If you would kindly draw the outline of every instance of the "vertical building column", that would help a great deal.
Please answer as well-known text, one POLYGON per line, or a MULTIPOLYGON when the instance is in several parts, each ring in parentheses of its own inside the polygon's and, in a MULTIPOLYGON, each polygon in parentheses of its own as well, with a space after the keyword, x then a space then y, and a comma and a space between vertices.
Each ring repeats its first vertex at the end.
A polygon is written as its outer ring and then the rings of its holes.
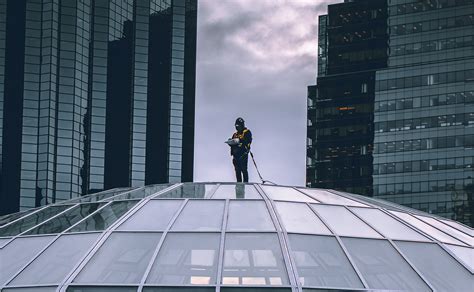
POLYGON ((38 138, 39 110, 40 80, 41 54, 40 55, 41 41, 42 5, 40 0, 31 0, 26 3, 25 43, 23 97, 22 133, 21 144, 20 201, 20 209, 30 208, 40 206, 41 202, 41 193, 37 188, 36 182, 37 176, 38 138))
POLYGON ((5 55, 6 49, 5 45, 6 33, 6 24, 7 0, 0 0, 0 175, 3 171, 2 163, 3 159, 2 157, 3 155, 3 126, 4 118, 3 120, 4 112, 4 88, 5 66, 5 55))
POLYGON ((37 192, 36 197, 41 205, 50 203, 54 193, 54 183, 55 159, 54 155, 55 147, 56 93, 57 82, 55 75, 57 70, 58 36, 58 26, 59 0, 43 0, 41 27, 41 49, 40 86, 39 109, 38 142, 37 175, 37 192))
POLYGON ((131 169, 131 186, 139 186, 145 184, 145 171, 146 143, 147 135, 146 131, 147 117, 147 97, 148 75, 148 43, 149 27, 150 1, 146 0, 136 0, 134 4, 135 41, 133 69, 133 90, 131 114, 131 155, 130 159, 131 169))
POLYGON ((168 179, 169 183, 181 182, 182 168, 182 159, 183 123, 184 79, 185 35, 186 5, 185 0, 173 0, 172 4, 172 24, 171 65, 170 114, 169 122, 170 126, 168 166, 169 164, 168 179))

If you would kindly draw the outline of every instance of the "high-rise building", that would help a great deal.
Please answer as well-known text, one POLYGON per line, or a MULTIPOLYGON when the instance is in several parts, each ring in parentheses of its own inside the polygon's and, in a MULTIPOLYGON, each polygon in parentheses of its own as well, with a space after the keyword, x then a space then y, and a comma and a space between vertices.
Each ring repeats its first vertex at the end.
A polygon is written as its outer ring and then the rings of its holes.
MULTIPOLYGON (((402 0, 380 1, 357 0, 329 6, 328 15, 321 18, 324 22, 320 29, 319 63, 317 85, 309 88, 309 100, 308 117, 313 126, 308 127, 308 152, 307 181, 310 186, 341 189, 390 200, 407 206, 461 221, 472 226, 474 222, 473 178, 474 136, 474 0, 402 0), (383 13, 386 44, 386 64, 380 63, 372 67, 377 54, 362 62, 367 69, 352 66, 351 58, 362 60, 366 55, 350 50, 350 44, 368 34, 367 43, 378 36, 354 22, 353 33, 344 33, 340 36, 345 43, 338 44, 336 39, 331 40, 332 32, 343 29, 344 25, 337 25, 339 21, 350 22, 359 17, 373 13, 375 5, 386 5, 383 13), (324 125, 324 103, 333 100, 341 101, 348 91, 343 89, 345 84, 354 84, 354 90, 364 91, 364 83, 358 80, 373 71, 374 83, 369 83, 368 90, 373 99, 367 101, 367 108, 349 102, 338 104, 341 109, 354 111, 350 114, 354 122, 343 129, 339 127, 347 118, 340 110, 332 112, 340 115, 326 122, 330 130, 317 125, 324 125), (360 174, 366 174, 362 189, 357 189, 359 180, 357 171, 362 158, 372 169, 365 173, 360 166, 360 174), (344 58, 346 63, 340 63, 343 70, 360 72, 347 79, 333 64, 344 58), (337 91, 329 92, 324 88, 331 78, 337 91), (366 124, 360 114, 366 111, 371 122, 366 124), (364 141, 369 147, 361 147, 359 142, 366 135, 371 137, 364 141), (355 169, 352 173, 348 171, 351 162, 355 169), (344 144, 340 136, 347 136, 344 144), (343 157, 347 164, 340 164, 343 157), (351 7, 359 7, 363 12, 351 7)), ((369 52, 377 47, 369 45, 369 52)))
POLYGON ((108 188, 170 182, 193 181, 194 118, 197 0, 90 0, 72 1, 50 0, 0 0, 0 158, 1 164, 0 215, 66 199, 83 194, 108 188))

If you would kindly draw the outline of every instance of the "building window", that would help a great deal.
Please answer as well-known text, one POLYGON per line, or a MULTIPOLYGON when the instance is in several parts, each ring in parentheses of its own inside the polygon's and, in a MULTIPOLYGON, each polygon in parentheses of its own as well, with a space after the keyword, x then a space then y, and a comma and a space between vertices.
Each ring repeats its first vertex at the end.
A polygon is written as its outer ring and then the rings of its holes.
POLYGON ((367 83, 362 83, 361 86, 361 93, 367 93, 367 83))

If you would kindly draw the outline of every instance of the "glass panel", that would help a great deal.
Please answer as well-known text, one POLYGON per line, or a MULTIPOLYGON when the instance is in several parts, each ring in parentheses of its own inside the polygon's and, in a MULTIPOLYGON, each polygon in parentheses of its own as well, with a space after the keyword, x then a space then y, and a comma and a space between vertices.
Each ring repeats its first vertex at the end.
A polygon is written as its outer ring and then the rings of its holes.
POLYGON ((145 292, 215 292, 215 288, 213 287, 144 287, 143 290, 145 292))
MULTIPOLYGON (((221 287, 220 290, 224 292, 273 292, 292 292, 291 288, 285 288, 265 287, 221 287)), ((331 291, 334 292, 338 292, 336 291, 331 291)))
POLYGON ((287 232, 306 233, 322 234, 326 234, 330 235, 332 233, 330 231, 324 224, 313 212, 307 205, 302 203, 280 202, 275 202, 277 210, 281 218, 283 224, 287 232))
POLYGON ((146 205, 141 208, 134 214, 123 223, 118 229, 121 230, 150 230, 161 231, 165 229, 183 202, 183 200, 150 200, 146 205))
POLYGON ((10 240, 12 238, 0 238, 0 249, 2 248, 4 244, 10 240))
POLYGON ((450 235, 455 237, 460 240, 468 244, 470 243, 474 243, 473 238, 472 238, 466 234, 455 229, 449 226, 444 224, 433 218, 424 216, 414 215, 414 216, 423 221, 441 230, 450 235))
POLYGON ((229 211, 227 227, 227 231, 274 231, 275 229, 264 201, 246 201, 240 200, 236 201, 232 200, 229 205, 229 211))
POLYGON ((38 210, 38 208, 34 208, 36 209, 32 209, 20 212, 10 214, 6 215, 0 217, 0 227, 18 219, 31 213, 38 210))
POLYGON ((400 248, 402 252, 408 259, 420 272, 427 280, 432 285, 435 290, 442 291, 472 291, 473 285, 473 276, 460 264, 440 247, 436 244, 404 242, 396 242, 396 245, 400 248))
POLYGON ((75 199, 72 199, 68 201, 66 201, 66 203, 70 203, 89 202, 95 202, 111 197, 130 190, 134 189, 136 188, 132 188, 128 187, 126 188, 116 188, 109 190, 104 191, 93 194, 89 194, 75 199))
POLYGON ((312 207, 317 211, 320 216, 322 216, 335 233, 341 236, 370 237, 381 238, 381 236, 370 227, 358 218, 343 207, 327 205, 320 205, 312 204, 312 207))
POLYGON ((98 237, 98 233, 91 233, 89 234, 67 235, 61 236, 38 257, 9 284, 13 285, 55 284, 61 282, 84 255, 98 237))
POLYGON ((146 269, 161 237, 161 233, 113 233, 94 255, 92 258, 73 281, 77 283, 124 283, 129 284, 140 283, 146 269))
POLYGON ((343 243, 346 247, 355 264, 368 284, 371 289, 389 289, 398 290, 421 291, 431 291, 429 288, 409 265, 391 245, 388 241, 384 240, 358 239, 352 238, 342 238, 343 243))
POLYGON ((209 198, 209 197, 216 186, 215 184, 201 184, 189 183, 185 183, 185 184, 177 188, 165 193, 157 197, 160 198, 209 198))
POLYGON ((66 291, 69 292, 116 292, 114 291, 121 292, 135 292, 137 291, 137 287, 84 287, 76 286, 78 287, 71 286, 70 285, 66 291))
POLYGON ((440 241, 443 242, 456 244, 463 245, 461 242, 446 234, 425 223, 420 220, 415 218, 408 214, 400 212, 394 211, 388 211, 390 212, 399 218, 412 225, 431 236, 440 241))
POLYGON ((240 233, 236 234, 230 233, 226 233, 222 281, 223 284, 244 285, 287 285, 289 281, 286 268, 280 246, 278 238, 276 234, 246 234, 240 233))
POLYGON ((354 269, 347 258, 342 249, 334 237, 303 235, 299 235, 289 234, 290 246, 299 276, 300 281, 302 286, 340 287, 349 288, 364 288, 354 269))
POLYGON ((23 267, 26 264, 42 249, 55 237, 49 236, 43 236, 41 237, 34 237, 18 238, 16 239, 4 248, 0 250, 0 265, 1 269, 0 276, 0 286, 4 283, 23 267))
POLYGON ((74 209, 69 210, 55 218, 40 225, 31 230, 24 234, 43 234, 60 233, 76 223, 81 220, 88 216, 94 212, 104 204, 92 203, 90 204, 82 204, 73 208, 74 209))
POLYGON ((219 231, 221 228, 223 216, 225 201, 191 200, 190 199, 184 208, 173 225, 172 230, 189 231, 219 231))
POLYGON ((446 224, 452 227, 464 232, 465 233, 469 234, 470 236, 474 236, 474 229, 472 229, 457 222, 450 221, 446 220, 439 220, 446 224))
POLYGON ((392 239, 414 240, 423 241, 430 241, 419 233, 408 227, 381 211, 377 209, 359 208, 349 208, 354 212, 363 219, 370 224, 385 236, 392 239))
POLYGON ((157 185, 149 186, 120 195, 111 198, 105 199, 105 201, 114 200, 120 200, 135 199, 144 198, 155 194, 160 191, 165 189, 172 185, 169 184, 159 184, 161 185, 157 185))
POLYGON ((214 199, 262 199, 260 195, 257 191, 253 185, 240 184, 238 183, 234 185, 220 185, 219 187, 212 197, 214 199))
POLYGON ((262 187, 264 191, 271 199, 276 200, 283 200, 301 202, 311 202, 315 203, 318 201, 316 201, 311 198, 292 188, 286 187, 266 186, 262 185, 262 187))
POLYGON ((367 205, 365 205, 355 201, 351 200, 339 195, 336 195, 327 191, 314 189, 298 189, 309 195, 320 202, 330 204, 342 205, 353 206, 361 206, 363 207, 367 205))
POLYGON ((155 262, 145 283, 162 284, 175 284, 179 285, 186 284, 202 285, 215 284, 216 280, 217 268, 220 240, 220 234, 196 233, 186 233, 182 234, 169 232, 160 250, 155 262))
POLYGON ((468 247, 463 247, 452 245, 446 244, 445 246, 451 251, 461 260, 469 267, 473 270, 474 270, 474 248, 468 247))
POLYGON ((115 201, 110 204, 80 223, 69 230, 68 232, 98 231, 107 229, 109 227, 124 214, 134 206, 138 201, 115 201))
POLYGON ((57 287, 36 287, 32 288, 10 288, 4 289, 1 291, 18 292, 55 292, 57 289, 57 287))
POLYGON ((17 235, 25 231, 54 216, 70 207, 70 205, 62 205, 58 206, 51 206, 41 210, 31 215, 21 219, 10 225, 0 228, 0 236, 12 236, 17 235))

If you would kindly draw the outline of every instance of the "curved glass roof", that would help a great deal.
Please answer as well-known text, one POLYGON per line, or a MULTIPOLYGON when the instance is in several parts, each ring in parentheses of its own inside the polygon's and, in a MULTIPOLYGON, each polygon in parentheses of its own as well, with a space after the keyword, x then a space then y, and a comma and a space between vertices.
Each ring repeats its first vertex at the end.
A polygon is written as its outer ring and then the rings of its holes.
POLYGON ((105 291, 249 291, 321 291, 326 288, 341 291, 471 291, 474 280, 474 268, 473 229, 456 222, 380 200, 332 190, 256 184, 216 183, 185 183, 114 189, 23 212, 0 217, 0 290, 5 291, 61 291, 82 292, 105 291))

